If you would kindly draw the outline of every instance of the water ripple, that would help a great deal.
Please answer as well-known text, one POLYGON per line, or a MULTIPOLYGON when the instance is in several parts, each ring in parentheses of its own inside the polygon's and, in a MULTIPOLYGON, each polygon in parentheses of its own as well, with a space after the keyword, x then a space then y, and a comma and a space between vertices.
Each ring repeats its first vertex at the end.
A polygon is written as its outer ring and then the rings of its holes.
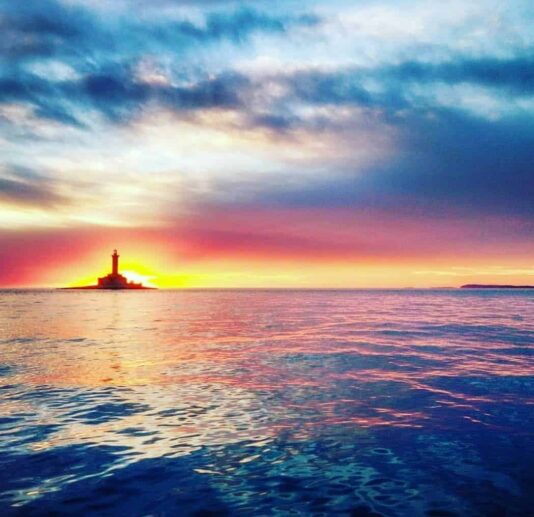
POLYGON ((532 358, 534 293, 431 291, 264 291, 114 292, 0 291, 0 514, 5 515, 216 515, 288 515, 292 514, 374 516, 527 515, 531 510, 534 387, 532 358))

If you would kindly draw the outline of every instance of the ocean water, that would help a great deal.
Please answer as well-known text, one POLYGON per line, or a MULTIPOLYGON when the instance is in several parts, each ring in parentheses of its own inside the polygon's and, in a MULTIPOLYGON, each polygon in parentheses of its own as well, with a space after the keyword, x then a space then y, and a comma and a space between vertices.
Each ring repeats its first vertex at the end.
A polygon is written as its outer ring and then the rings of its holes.
POLYGON ((534 514, 533 400, 534 291, 367 291, 161 291, 139 292, 61 291, 0 291, 0 516, 57 515, 139 516, 210 515, 493 516, 525 516, 534 514))

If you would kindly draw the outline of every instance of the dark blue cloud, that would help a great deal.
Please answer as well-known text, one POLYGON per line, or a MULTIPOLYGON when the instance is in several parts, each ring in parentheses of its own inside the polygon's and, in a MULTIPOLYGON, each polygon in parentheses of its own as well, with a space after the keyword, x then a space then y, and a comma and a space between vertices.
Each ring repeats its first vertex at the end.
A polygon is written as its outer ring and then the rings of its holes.
POLYGON ((300 100, 312 104, 353 104, 365 106, 372 106, 375 102, 373 97, 361 84, 362 75, 357 71, 315 72, 300 72, 289 77, 287 82, 291 86, 293 95, 300 100))
MULTIPOLYGON (((345 163, 342 175, 337 162, 330 176, 297 189, 275 186, 253 196, 252 203, 283 206, 344 207, 366 210, 375 209, 440 216, 456 212, 463 215, 506 214, 529 218, 534 217, 534 174, 532 170, 532 149, 534 145, 534 127, 530 114, 526 110, 512 111, 497 118, 484 118, 459 107, 444 107, 413 95, 408 88, 414 82, 425 84, 436 80, 449 84, 467 83, 501 90, 502 100, 534 94, 534 61, 530 56, 507 59, 460 59, 436 65, 430 65, 411 61, 398 66, 328 72, 314 71, 291 74, 282 79, 289 88, 288 99, 314 105, 359 106, 364 114, 354 122, 355 126, 383 124, 384 130, 392 126, 396 135, 398 152, 384 163, 363 170, 360 166, 351 173, 351 163, 345 163), (369 77, 383 77, 382 88, 371 92, 363 86, 369 77)), ((280 116, 257 118, 253 121, 281 133, 289 129, 304 128, 308 130, 336 129, 336 120, 302 119, 288 112, 280 116)))
POLYGON ((142 53, 159 50, 178 54, 191 45, 208 44, 225 40, 238 44, 244 43, 253 33, 284 33, 297 26, 312 26, 320 22, 314 15, 273 15, 250 8, 241 7, 230 10, 208 11, 203 20, 194 23, 185 19, 152 18, 146 21, 134 16, 108 19, 79 5, 70 5, 54 0, 27 0, 23 2, 6 2, 0 6, 0 55, 13 62, 45 58, 69 59, 71 64, 85 69, 87 63, 94 59, 102 61, 133 57, 142 53))
POLYGON ((102 14, 74 4, 69 4, 54 0, 29 0, 25 2, 7 2, 0 6, 0 59, 0 104, 15 102, 31 106, 36 116, 83 128, 86 110, 96 109, 115 122, 126 122, 149 103, 158 103, 175 111, 184 110, 240 106, 241 89, 249 82, 246 78, 232 72, 215 74, 184 64, 184 71, 173 68, 172 75, 179 79, 169 86, 150 84, 136 78, 135 67, 147 56, 167 55, 177 59, 186 49, 223 41, 241 45, 253 34, 258 32, 282 34, 297 26, 311 26, 319 21, 312 15, 274 15, 243 7, 207 12, 204 17, 194 22, 183 19, 156 17, 144 22, 140 17, 117 17, 105 18, 102 14), (52 58, 66 66, 67 77, 43 73, 52 58), (34 64, 42 64, 39 74, 35 72, 34 64))
MULTIPOLYGON (((0 47, 6 64, 0 68, 0 102, 19 102, 31 105, 36 115, 68 124, 83 126, 84 109, 97 109, 112 121, 127 121, 149 103, 157 102, 174 110, 216 107, 233 107, 241 109, 253 125, 261 125, 275 131, 286 131, 305 125, 314 130, 329 126, 329 119, 315 120, 311 125, 292 112, 294 101, 314 106, 329 105, 350 105, 378 111, 381 118, 393 121, 399 112, 434 108, 427 99, 415 96, 410 89, 414 82, 432 88, 431 83, 441 82, 449 84, 466 83, 497 89, 505 95, 532 95, 534 91, 534 59, 530 53, 504 59, 455 56, 439 64, 408 60, 396 65, 380 65, 375 68, 351 68, 329 71, 308 70, 274 77, 274 81, 286 86, 287 96, 255 111, 249 100, 263 84, 235 73, 215 74, 197 68, 191 77, 182 77, 189 86, 179 86, 179 81, 170 86, 148 84, 135 77, 135 66, 147 55, 157 55, 158 51, 176 56, 187 47, 227 41, 240 44, 256 32, 284 34, 299 26, 312 26, 320 22, 317 17, 309 14, 272 14, 249 8, 209 11, 199 21, 153 18, 142 21, 137 17, 108 19, 77 4, 65 4, 55 0, 29 0, 25 2, 8 2, 0 8, 0 27, 3 31, 0 47), (39 77, 24 64, 27 58, 37 62, 44 57, 54 57, 68 64, 75 78, 65 79, 39 77), (379 89, 369 89, 369 79, 379 82, 379 89)), ((191 74, 191 63, 180 72, 176 60, 170 75, 191 74)))
POLYGON ((224 74, 216 77, 200 80, 186 86, 176 86, 161 84, 151 84, 135 80, 127 71, 122 73, 103 73, 86 76, 80 81, 65 83, 62 88, 71 92, 71 98, 77 98, 82 106, 93 109, 97 109, 109 118, 118 122, 127 120, 150 101, 154 102, 176 112, 200 109, 237 108, 241 105, 238 95, 239 89, 247 80, 238 74, 224 74))
POLYGON ((49 81, 33 74, 25 73, 19 70, 13 73, 11 77, 0 78, 0 104, 15 102, 31 106, 36 116, 43 119, 50 119, 68 125, 83 127, 83 124, 65 103, 70 100, 64 85, 49 81))
POLYGON ((407 88, 415 83, 425 85, 435 82, 450 84, 465 83, 485 87, 500 89, 503 94, 510 96, 529 96, 534 94, 534 53, 505 59, 489 58, 466 58, 462 56, 453 57, 448 61, 437 63, 429 63, 412 60, 403 62, 395 66, 381 65, 374 68, 352 68, 330 71, 305 71, 288 75, 283 80, 291 88, 292 94, 298 100, 312 104, 358 105, 364 107, 380 107, 391 110, 414 108, 414 101, 418 100, 407 88), (380 84, 380 89, 370 90, 365 85, 369 79, 377 80, 380 84))
POLYGON ((46 80, 32 74, 15 73, 12 76, 0 78, 0 102, 5 103, 15 101, 26 101, 31 103, 36 99, 42 96, 49 96, 52 92, 52 85, 46 80))
POLYGON ((0 42, 0 56, 15 62, 20 60, 44 58, 62 55, 76 55, 95 48, 101 39, 101 29, 96 18, 90 11, 79 6, 66 5, 54 0, 26 0, 22 2, 11 2, 7 1, 0 5, 0 31, 2 35, 0 42))
POLYGON ((534 217, 534 175, 532 171, 530 155, 534 138, 534 129, 530 117, 524 116, 505 117, 498 120, 489 120, 478 118, 454 109, 435 110, 431 118, 413 114, 400 127, 403 136, 398 143, 403 152, 385 168, 366 177, 361 186, 363 192, 375 193, 374 197, 379 204, 383 200, 388 204, 403 204, 423 209, 428 213, 444 213, 457 210, 464 213, 511 214, 534 217))
POLYGON ((33 74, 28 74, 20 71, 16 71, 9 77, 0 78, 0 104, 16 102, 31 106, 36 116, 43 119, 54 120, 63 124, 74 126, 83 127, 83 124, 65 103, 68 99, 60 86, 48 81, 33 74))
MULTIPOLYGON (((414 111, 402 118, 383 121, 385 130, 390 123, 395 127, 397 151, 381 163, 368 166, 354 165, 348 160, 329 167, 328 162, 322 164, 324 174, 308 184, 264 184, 251 189, 249 185, 232 185, 232 197, 244 198, 238 194, 240 187, 253 206, 345 208, 364 211, 377 211, 409 216, 443 217, 454 214, 465 217, 494 216, 509 216, 522 218, 526 221, 534 217, 534 174, 532 170, 532 150, 534 143, 534 126, 529 116, 513 116, 492 120, 482 119, 456 109, 435 108, 430 117, 427 112, 414 111)), ((359 136, 355 149, 363 145, 359 136)), ((526 233, 533 230, 531 225, 524 228, 526 233)))
POLYGON ((247 85, 249 80, 238 74, 225 73, 216 77, 201 79, 186 86, 177 86, 162 84, 153 84, 137 80, 128 66, 121 69, 105 70, 86 75, 80 79, 64 81, 48 81, 34 74, 19 73, 9 78, 0 79, 0 104, 16 101, 33 106, 35 115, 73 125, 82 125, 84 112, 95 109, 114 122, 127 122, 151 101, 176 112, 212 108, 237 108, 241 106, 239 91, 247 85))
POLYGON ((386 77, 400 81, 408 81, 420 83, 439 82, 450 84, 469 83, 487 87, 504 89, 512 94, 523 95, 534 95, 534 55, 528 54, 506 59, 502 58, 460 58, 447 62, 434 64, 415 61, 407 61, 397 66, 386 68, 383 72, 386 77))

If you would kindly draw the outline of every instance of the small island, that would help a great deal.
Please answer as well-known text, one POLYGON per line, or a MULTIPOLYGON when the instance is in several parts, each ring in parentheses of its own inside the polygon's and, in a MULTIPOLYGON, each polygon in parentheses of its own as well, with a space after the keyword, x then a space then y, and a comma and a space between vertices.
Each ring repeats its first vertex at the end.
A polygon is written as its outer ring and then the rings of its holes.
POLYGON ((460 287, 463 289, 534 289, 534 286, 530 285, 508 285, 486 284, 467 284, 460 287))
POLYGON ((119 273, 119 255, 116 249, 112 255, 112 272, 106 276, 98 278, 98 283, 95 285, 76 287, 69 287, 63 289, 98 289, 117 290, 132 289, 136 290, 147 289, 156 289, 153 287, 149 287, 142 285, 144 284, 130 281, 125 277, 119 273))

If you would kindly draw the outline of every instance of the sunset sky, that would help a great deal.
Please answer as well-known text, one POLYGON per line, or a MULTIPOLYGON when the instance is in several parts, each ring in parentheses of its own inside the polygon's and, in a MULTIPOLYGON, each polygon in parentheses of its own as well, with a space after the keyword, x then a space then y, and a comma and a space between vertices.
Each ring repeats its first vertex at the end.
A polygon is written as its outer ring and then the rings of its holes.
POLYGON ((0 0, 0 287, 88 285, 109 271, 111 250, 118 247, 125 275, 162 287, 408 287, 457 286, 466 283, 534 283, 534 2, 526 1, 274 0, 239 2, 216 0, 0 0))

